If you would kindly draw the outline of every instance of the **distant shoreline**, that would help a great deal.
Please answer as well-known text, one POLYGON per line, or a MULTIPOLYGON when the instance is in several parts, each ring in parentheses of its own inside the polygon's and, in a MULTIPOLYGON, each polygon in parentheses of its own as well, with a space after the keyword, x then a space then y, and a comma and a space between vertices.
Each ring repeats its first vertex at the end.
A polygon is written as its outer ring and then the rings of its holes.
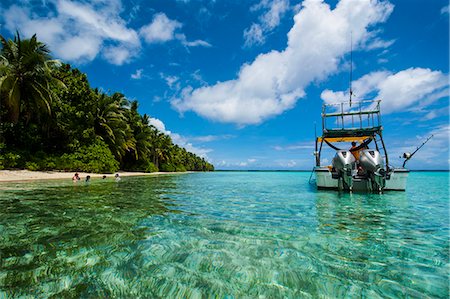
MULTIPOLYGON (((53 180, 60 179, 71 180, 75 172, 51 171, 40 171, 18 170, 0 170, 0 182, 18 182, 25 181, 48 180, 53 180)), ((189 172, 155 172, 151 173, 139 172, 122 172, 117 172, 121 177, 136 176, 151 176, 173 174, 180 174, 191 173, 189 172)), ((92 173, 78 172, 81 180, 84 180, 88 174, 92 179, 101 179, 105 175, 106 177, 111 179, 114 178, 115 173, 111 174, 100 174, 92 173)))

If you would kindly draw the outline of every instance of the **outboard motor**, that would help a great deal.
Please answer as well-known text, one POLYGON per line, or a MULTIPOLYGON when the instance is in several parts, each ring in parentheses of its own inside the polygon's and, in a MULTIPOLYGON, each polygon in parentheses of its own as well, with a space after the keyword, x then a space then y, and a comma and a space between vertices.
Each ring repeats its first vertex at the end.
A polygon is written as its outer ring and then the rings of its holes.
POLYGON ((380 191, 384 188, 386 183, 385 178, 386 172, 383 166, 383 159, 379 152, 375 150, 369 149, 364 150, 360 151, 360 157, 359 161, 361 166, 366 170, 375 186, 374 187, 380 191))
MULTIPOLYGON (((353 169, 356 161, 355 158, 351 152, 347 150, 338 150, 335 156, 332 161, 332 165, 338 172, 340 177, 351 192, 353 186, 352 169, 353 169)), ((341 188, 343 187, 339 186, 341 190, 341 188)))

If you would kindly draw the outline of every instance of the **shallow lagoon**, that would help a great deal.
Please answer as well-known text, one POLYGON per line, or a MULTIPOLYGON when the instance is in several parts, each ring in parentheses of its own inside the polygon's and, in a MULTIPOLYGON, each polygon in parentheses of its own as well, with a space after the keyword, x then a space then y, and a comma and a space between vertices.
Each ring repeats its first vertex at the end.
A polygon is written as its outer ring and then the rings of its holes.
POLYGON ((362 297, 379 298, 418 297, 449 298, 449 174, 445 172, 411 172, 407 192, 391 192, 384 194, 341 194, 331 191, 318 191, 308 184, 309 173, 295 172, 217 172, 149 177, 128 177, 119 182, 94 180, 89 184, 61 181, 0 183, 0 298, 90 297, 203 298, 208 297, 231 298, 273 298, 362 297))

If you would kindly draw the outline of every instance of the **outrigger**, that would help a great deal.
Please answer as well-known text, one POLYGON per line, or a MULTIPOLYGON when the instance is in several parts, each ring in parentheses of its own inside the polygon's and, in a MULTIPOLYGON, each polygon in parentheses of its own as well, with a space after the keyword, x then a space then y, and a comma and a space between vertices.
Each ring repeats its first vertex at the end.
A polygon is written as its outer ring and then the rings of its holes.
POLYGON ((321 189, 332 189, 352 191, 381 192, 385 190, 392 190, 405 191, 409 170, 403 167, 395 168, 390 166, 387 152, 382 133, 383 128, 381 123, 380 100, 374 101, 345 102, 337 104, 324 104, 322 108, 322 136, 315 138, 315 151, 316 165, 314 169, 317 187, 321 189), (331 166, 321 166, 321 151, 324 143, 336 151, 331 166), (341 149, 333 144, 342 142, 359 142, 359 145, 350 149, 341 149), (375 148, 368 148, 373 141, 375 148))

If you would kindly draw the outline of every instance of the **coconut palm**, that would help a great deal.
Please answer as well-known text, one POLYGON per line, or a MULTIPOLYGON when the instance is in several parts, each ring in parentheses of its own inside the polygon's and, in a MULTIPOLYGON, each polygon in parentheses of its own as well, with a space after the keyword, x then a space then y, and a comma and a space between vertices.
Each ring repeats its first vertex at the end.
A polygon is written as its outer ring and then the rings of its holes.
POLYGON ((0 39, 2 46, 0 53, 0 87, 1 99, 7 109, 9 120, 14 123, 18 123, 20 115, 24 117, 25 123, 29 122, 31 118, 35 118, 39 121, 41 113, 45 113, 45 115, 51 115, 51 103, 55 97, 52 87, 56 85, 63 86, 62 82, 52 76, 52 68, 59 63, 51 59, 49 50, 46 45, 38 41, 35 34, 29 39, 21 39, 18 32, 13 40, 7 40, 0 34, 0 39))
POLYGON ((127 151, 135 149, 136 143, 126 117, 126 109, 123 107, 127 102, 123 95, 119 93, 116 93, 111 96, 104 93, 100 93, 97 91, 98 98, 95 113, 95 124, 94 129, 96 134, 109 145, 110 149, 117 158, 121 159, 127 151))

